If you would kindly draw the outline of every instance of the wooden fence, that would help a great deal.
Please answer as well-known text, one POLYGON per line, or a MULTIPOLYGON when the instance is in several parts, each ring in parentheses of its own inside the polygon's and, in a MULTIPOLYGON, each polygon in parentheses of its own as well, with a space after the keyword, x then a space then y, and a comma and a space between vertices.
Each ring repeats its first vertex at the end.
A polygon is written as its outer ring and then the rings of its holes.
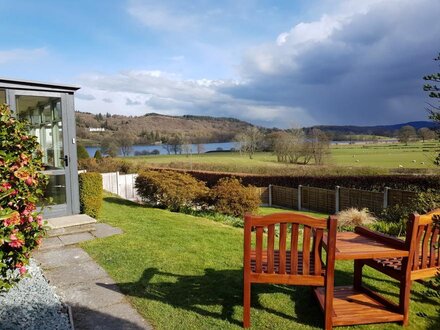
POLYGON ((300 188, 302 193, 300 195, 301 199, 300 208, 326 213, 333 214, 336 210, 336 202, 335 204, 336 192, 333 190, 331 190, 313 187, 304 186, 300 188))
POLYGON ((350 189, 341 187, 339 190, 339 209, 342 210, 353 207, 358 209, 367 208, 372 212, 376 213, 380 213, 384 208, 384 193, 379 192, 365 191, 367 190, 350 189))
POLYGON ((136 201, 140 200, 140 196, 139 196, 135 187, 135 181, 138 174, 130 174, 122 175, 117 172, 112 173, 101 173, 103 180, 103 189, 110 192, 115 194, 125 199, 136 201))
POLYGON ((366 208, 375 213, 379 213, 386 207, 398 204, 402 205, 406 203, 417 196, 415 192, 396 190, 386 188, 384 192, 378 192, 340 187, 335 187, 335 190, 304 186, 293 188, 271 185, 268 188, 268 205, 285 207, 300 210, 308 210, 332 214, 351 207, 360 208, 366 208))

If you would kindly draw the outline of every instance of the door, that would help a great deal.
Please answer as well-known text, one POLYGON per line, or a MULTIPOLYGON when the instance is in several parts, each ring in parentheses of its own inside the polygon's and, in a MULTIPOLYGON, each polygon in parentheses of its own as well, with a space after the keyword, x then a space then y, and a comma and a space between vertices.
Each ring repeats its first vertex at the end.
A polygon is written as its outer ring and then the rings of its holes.
POLYGON ((69 146, 67 115, 67 105, 66 94, 60 93, 13 90, 8 90, 8 96, 10 105, 18 119, 27 120, 30 124, 30 133, 36 136, 43 152, 43 162, 45 169, 43 173, 47 174, 49 178, 49 182, 44 196, 48 198, 52 201, 44 210, 45 217, 54 217, 72 214, 72 188, 71 176, 69 172, 70 153, 69 146))

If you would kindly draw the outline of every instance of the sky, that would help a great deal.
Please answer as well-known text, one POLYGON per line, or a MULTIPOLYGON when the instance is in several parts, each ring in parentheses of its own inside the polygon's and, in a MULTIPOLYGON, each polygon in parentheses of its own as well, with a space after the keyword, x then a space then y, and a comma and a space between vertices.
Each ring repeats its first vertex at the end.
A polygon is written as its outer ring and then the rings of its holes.
POLYGON ((432 61, 440 51, 440 1, 424 0, 227 0, 222 1, 204 0, 181 1, 175 0, 110 0, 104 1, 0 0, 0 29, 3 33, 0 44, 0 76, 81 86, 75 97, 75 110, 97 113, 140 115, 153 112, 169 115, 202 115, 239 118, 261 126, 282 128, 317 125, 381 125, 428 119, 426 105, 429 100, 422 89, 424 75, 439 71, 438 63, 432 61))

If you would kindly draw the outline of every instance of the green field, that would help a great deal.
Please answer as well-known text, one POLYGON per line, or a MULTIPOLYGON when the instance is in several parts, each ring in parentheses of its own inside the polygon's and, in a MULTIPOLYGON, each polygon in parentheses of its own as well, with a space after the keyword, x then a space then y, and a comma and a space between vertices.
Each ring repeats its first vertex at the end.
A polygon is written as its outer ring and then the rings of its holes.
MULTIPOLYGON (((332 146, 324 167, 329 172, 339 172, 344 173, 354 168, 353 172, 358 173, 362 167, 367 172, 386 173, 391 170, 403 171, 407 169, 417 169, 433 171, 438 171, 433 162, 440 149, 440 144, 432 141, 423 143, 419 142, 406 145, 400 144, 392 144, 338 145, 332 146)), ((148 156, 126 157, 125 159, 140 166, 144 165, 203 170, 258 173, 267 174, 275 173, 282 174, 309 174, 314 171, 322 172, 324 168, 308 165, 303 165, 279 163, 273 153, 267 152, 257 152, 251 160, 247 155, 242 155, 238 152, 219 152, 213 153, 186 155, 166 155, 148 156)))

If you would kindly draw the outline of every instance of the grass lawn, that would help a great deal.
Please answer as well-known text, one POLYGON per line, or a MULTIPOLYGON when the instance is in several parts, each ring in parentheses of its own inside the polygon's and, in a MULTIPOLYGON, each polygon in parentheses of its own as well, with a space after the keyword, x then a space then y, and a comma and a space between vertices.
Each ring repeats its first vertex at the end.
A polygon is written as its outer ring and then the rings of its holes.
MULTIPOLYGON (((205 219, 158 209, 147 208, 115 197, 106 196, 103 212, 100 220, 123 229, 124 234, 83 243, 82 247, 110 274, 135 308, 157 329, 240 329, 242 316, 242 266, 243 230, 205 219)), ((252 323, 254 329, 320 329, 323 324, 323 316, 312 294, 311 289, 307 287, 272 285, 253 285, 252 296, 252 323)), ((439 315, 436 310, 439 306, 439 301, 426 297, 425 288, 416 282, 413 287, 409 329, 439 329, 440 325, 439 315), (429 326, 429 319, 417 316, 420 311, 431 317, 435 317, 437 323, 429 326)), ((396 300, 398 288, 395 282, 372 271, 367 271, 366 280, 370 286, 396 300)), ((337 263, 336 284, 350 284, 352 277, 352 262, 337 263)), ((385 324, 357 327, 361 329, 403 329, 398 324, 385 324)))
MULTIPOLYGON (((356 169, 363 167, 372 167, 377 171, 382 170, 403 168, 436 170, 433 160, 439 152, 440 146, 436 141, 424 142, 419 142, 406 145, 397 144, 335 145, 331 147, 331 155, 327 163, 327 171, 335 171, 334 167, 342 167, 341 171, 345 173, 351 168, 356 169)), ((196 154, 191 156, 181 155, 166 155, 127 157, 123 159, 140 165, 165 166, 179 168, 236 172, 261 173, 269 174, 276 172, 282 174, 298 173, 316 170, 318 173, 323 171, 322 167, 307 166, 281 163, 277 162, 275 154, 268 152, 257 152, 252 159, 237 152, 225 152, 221 153, 196 154)))

